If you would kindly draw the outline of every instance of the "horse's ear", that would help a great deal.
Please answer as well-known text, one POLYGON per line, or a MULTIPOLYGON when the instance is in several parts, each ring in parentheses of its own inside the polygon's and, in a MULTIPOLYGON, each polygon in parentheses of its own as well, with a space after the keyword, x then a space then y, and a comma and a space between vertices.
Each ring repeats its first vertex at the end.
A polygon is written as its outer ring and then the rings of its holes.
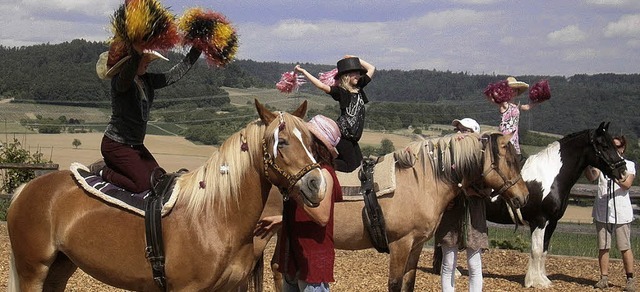
POLYGON ((512 134, 503 134, 501 138, 500 136, 499 145, 501 146, 505 146, 510 142, 512 137, 513 137, 514 133, 510 133, 512 134))
POLYGON ((602 121, 597 129, 597 132, 601 132, 601 131, 605 130, 605 123, 603 120, 603 123, 602 121))
POLYGON ((269 125, 276 117, 276 114, 270 111, 265 107, 256 99, 254 99, 255 105, 259 116, 262 121, 265 125, 269 125))
POLYGON ((609 128, 610 122, 607 122, 604 127, 604 129, 606 132, 609 128))
POLYGON ((295 111, 291 113, 293 115, 302 119, 304 119, 305 116, 307 111, 307 100, 305 100, 295 111))

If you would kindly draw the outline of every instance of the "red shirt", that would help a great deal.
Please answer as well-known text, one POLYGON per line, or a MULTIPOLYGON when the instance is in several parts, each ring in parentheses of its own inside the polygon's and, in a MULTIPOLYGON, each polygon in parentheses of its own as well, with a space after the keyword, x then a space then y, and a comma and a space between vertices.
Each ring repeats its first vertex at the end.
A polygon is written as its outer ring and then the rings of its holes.
POLYGON ((322 165, 331 175, 334 183, 331 200, 330 217, 327 225, 323 227, 313 221, 300 205, 293 199, 284 202, 282 238, 278 252, 279 271, 309 283, 334 282, 333 272, 335 256, 333 235, 334 227, 334 202, 342 200, 342 191, 334 170, 331 166, 322 165))

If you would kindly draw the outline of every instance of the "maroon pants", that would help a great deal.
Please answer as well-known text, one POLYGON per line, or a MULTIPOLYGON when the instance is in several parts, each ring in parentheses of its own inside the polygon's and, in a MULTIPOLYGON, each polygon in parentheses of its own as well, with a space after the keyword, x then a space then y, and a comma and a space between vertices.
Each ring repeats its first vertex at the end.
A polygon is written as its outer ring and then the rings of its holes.
POLYGON ((103 168, 102 176, 105 180, 132 192, 139 193, 147 190, 151 188, 150 177, 154 169, 160 166, 153 156, 144 145, 128 145, 117 142, 103 135, 101 146, 101 152, 107 167, 103 168))

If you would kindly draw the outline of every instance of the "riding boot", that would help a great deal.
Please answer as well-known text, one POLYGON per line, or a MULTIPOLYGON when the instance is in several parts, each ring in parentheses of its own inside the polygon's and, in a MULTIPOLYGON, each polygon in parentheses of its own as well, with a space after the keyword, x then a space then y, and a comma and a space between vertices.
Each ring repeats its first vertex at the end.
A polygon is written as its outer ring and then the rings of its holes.
POLYGON ((99 159, 91 164, 88 168, 89 168, 89 172, 96 175, 100 175, 100 171, 106 166, 106 164, 103 159, 99 159))

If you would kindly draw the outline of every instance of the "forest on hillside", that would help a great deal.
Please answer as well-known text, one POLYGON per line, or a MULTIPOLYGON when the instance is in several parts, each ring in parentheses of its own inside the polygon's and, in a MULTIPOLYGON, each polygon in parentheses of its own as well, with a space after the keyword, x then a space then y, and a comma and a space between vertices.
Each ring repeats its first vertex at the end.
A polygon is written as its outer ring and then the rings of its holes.
MULTIPOLYGON (((373 81, 366 89, 369 99, 367 121, 368 128, 390 130, 410 127, 419 128, 433 123, 448 124, 454 118, 471 117, 483 124, 497 124, 499 117, 497 107, 487 102, 482 93, 487 84, 504 79, 507 75, 476 75, 460 72, 429 70, 378 70, 373 81)), ((34 102, 89 106, 109 107, 109 81, 99 79, 95 72, 95 63, 99 54, 107 49, 107 43, 74 40, 58 44, 45 44, 21 47, 0 47, 0 98, 13 98, 19 102, 34 102)), ((550 100, 527 112, 523 112, 520 125, 521 129, 554 133, 564 135, 588 128, 595 128, 602 121, 611 121, 613 133, 623 133, 635 138, 640 136, 640 117, 635 112, 640 104, 640 74, 614 74, 605 73, 593 75, 554 76, 516 76, 518 80, 533 84, 542 79, 549 80, 552 96, 550 100)), ((295 64, 246 60, 237 60, 223 69, 209 66, 204 60, 200 60, 184 79, 162 91, 162 97, 156 102, 155 107, 212 108, 216 109, 229 108, 229 95, 220 87, 247 88, 254 87, 273 88, 283 72, 292 70, 295 64), (179 98, 182 104, 176 105, 173 98, 179 98)), ((148 71, 155 72, 167 70, 184 56, 178 52, 168 52, 171 62, 154 62, 148 71)), ((334 64, 302 64, 312 75, 331 70, 334 64)), ((308 83, 300 87, 300 92, 317 95, 322 93, 308 83)), ((529 103, 525 94, 518 99, 522 103, 529 103)), ((338 107, 326 110, 336 113, 338 107)), ((194 117, 184 114, 182 118, 187 119, 194 117)), ((175 115, 171 119, 181 119, 175 115)))

